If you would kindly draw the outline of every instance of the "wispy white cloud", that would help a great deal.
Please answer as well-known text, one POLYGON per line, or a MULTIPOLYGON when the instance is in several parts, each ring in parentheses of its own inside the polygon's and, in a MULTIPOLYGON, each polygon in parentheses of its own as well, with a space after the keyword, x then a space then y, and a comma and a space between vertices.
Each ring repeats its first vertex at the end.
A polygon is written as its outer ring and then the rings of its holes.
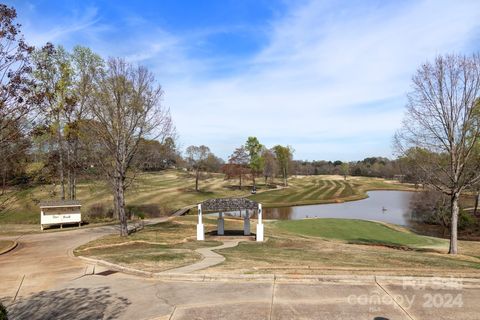
POLYGON ((149 65, 155 72, 165 91, 164 104, 171 108, 183 145, 206 144, 221 156, 226 157, 250 135, 256 135, 265 145, 288 144, 295 146, 297 158, 356 159, 371 155, 390 155, 391 136, 400 123, 411 76, 420 63, 439 54, 450 52, 468 53, 480 49, 478 42, 480 31, 480 2, 472 1, 353 2, 331 1, 293 2, 288 12, 265 24, 263 30, 252 30, 244 26, 229 26, 178 33, 160 27, 140 16, 125 17, 128 33, 121 26, 107 24, 99 19, 100 14, 95 8, 49 29, 28 28, 27 38, 36 42, 53 41, 61 44, 79 39, 105 56, 120 55, 132 61, 149 65), (212 53, 209 57, 198 53, 214 34, 244 31, 248 35, 259 32, 267 40, 259 51, 249 56, 235 57, 212 53), (227 67, 228 73, 217 72, 227 67))
MULTIPOLYGON (((70 15, 59 21, 56 21, 44 27, 40 27, 41 22, 36 19, 34 20, 27 20, 23 27, 25 35, 30 43, 36 46, 43 46, 46 42, 59 43, 63 43, 68 42, 78 34, 83 33, 92 36, 96 33, 107 30, 107 26, 103 25, 99 23, 98 10, 96 7, 88 7, 82 13, 74 12, 70 15)), ((27 7, 32 11, 38 10, 38 7, 31 5, 27 7)))
POLYGON ((314 1, 305 6, 293 9, 290 15, 272 23, 269 44, 246 64, 250 66, 227 79, 174 83, 167 87, 166 102, 173 107, 182 137, 191 144, 205 141, 230 140, 229 150, 222 148, 217 150, 224 155, 249 135, 257 135, 266 143, 288 143, 296 146, 298 158, 357 158, 373 154, 390 155, 391 136, 401 120, 405 94, 409 89, 410 77, 420 63, 440 53, 470 51, 473 38, 480 25, 480 3, 427 1, 394 6, 338 7, 338 2, 314 1), (301 144, 303 139, 316 138, 316 143, 301 144), (331 142, 337 138, 337 144, 331 142))

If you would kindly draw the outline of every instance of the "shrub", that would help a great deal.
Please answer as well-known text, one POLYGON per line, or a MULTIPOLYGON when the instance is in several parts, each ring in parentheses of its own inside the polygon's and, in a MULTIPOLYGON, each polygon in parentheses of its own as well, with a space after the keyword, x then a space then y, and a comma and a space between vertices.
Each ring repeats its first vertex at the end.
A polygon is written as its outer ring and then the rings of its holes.
POLYGON ((88 219, 89 220, 96 221, 100 220, 111 219, 113 216, 113 209, 111 208, 106 208, 104 204, 102 203, 95 203, 87 209, 86 214, 85 214, 88 219))
POLYGON ((461 230, 470 229, 468 228, 474 227, 477 225, 478 221, 473 215, 463 210, 460 210, 459 215, 458 224, 458 228, 461 230))
MULTIPOLYGON (((451 226, 451 206, 449 197, 437 191, 428 190, 415 193, 411 201, 410 206, 412 210, 412 218, 417 221, 429 224, 439 225, 447 229, 451 226)), ((478 220, 460 207, 458 221, 458 230, 464 230, 476 226, 478 220)))
POLYGON ((8 320, 8 315, 7 311, 5 307, 1 302, 0 305, 0 320, 8 320))
POLYGON ((143 219, 146 217, 160 217, 160 216, 168 214, 168 212, 164 208, 157 205, 152 204, 148 204, 146 205, 127 205, 126 208, 127 217, 130 219, 132 218, 132 215, 141 219, 143 219))

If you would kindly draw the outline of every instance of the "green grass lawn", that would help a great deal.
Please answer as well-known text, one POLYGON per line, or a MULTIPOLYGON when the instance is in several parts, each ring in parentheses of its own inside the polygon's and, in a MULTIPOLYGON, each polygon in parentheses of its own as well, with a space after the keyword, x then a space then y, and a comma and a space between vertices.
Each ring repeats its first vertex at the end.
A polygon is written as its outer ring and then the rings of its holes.
MULTIPOLYGON (((258 193, 252 196, 250 192, 251 186, 246 185, 241 191, 236 187, 238 180, 225 180, 224 174, 210 174, 200 181, 200 192, 194 191, 195 181, 193 174, 178 170, 168 170, 160 172, 139 174, 135 183, 128 191, 126 195, 127 205, 136 207, 137 211, 149 213, 156 215, 167 215, 178 209, 197 203, 210 198, 246 196, 262 203, 265 207, 288 206, 293 205, 322 203, 360 199, 366 197, 366 190, 383 189, 405 189, 409 186, 381 179, 357 177, 350 177, 345 181, 341 176, 302 176, 289 178, 289 188, 281 188, 281 182, 277 181, 278 189, 267 188, 263 183, 257 185, 258 193)), ((0 224, 10 223, 17 224, 29 223, 34 224, 39 224, 39 211, 38 204, 41 200, 58 198, 59 188, 45 185, 23 190, 18 194, 16 203, 9 212, 0 215, 0 224)), ((112 207, 112 200, 111 191, 103 181, 83 181, 78 184, 77 191, 77 197, 83 204, 82 210, 83 216, 87 221, 100 222, 107 220, 104 216, 112 207)))
POLYGON ((400 231, 389 227, 383 224, 369 221, 346 219, 304 219, 306 220, 286 221, 279 221, 274 224, 279 228, 295 234, 313 237, 320 237, 328 239, 332 239, 341 240, 349 243, 383 245, 415 249, 428 248, 439 248, 444 249, 448 247, 448 242, 442 239, 423 236, 412 233, 400 231))

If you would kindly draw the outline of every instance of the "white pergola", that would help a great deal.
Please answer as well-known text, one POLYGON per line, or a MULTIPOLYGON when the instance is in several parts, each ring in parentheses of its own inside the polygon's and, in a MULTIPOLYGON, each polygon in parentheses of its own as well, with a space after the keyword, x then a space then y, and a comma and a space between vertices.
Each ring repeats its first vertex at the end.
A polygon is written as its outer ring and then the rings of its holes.
POLYGON ((244 235, 250 235, 250 213, 256 211, 258 217, 256 231, 256 241, 264 241, 264 227, 262 221, 262 205, 254 201, 244 198, 222 198, 220 199, 210 199, 198 204, 197 240, 204 240, 204 227, 202 219, 202 215, 203 211, 218 212, 217 229, 217 235, 224 235, 224 212, 240 211, 240 216, 243 210, 245 212, 244 221, 244 235))

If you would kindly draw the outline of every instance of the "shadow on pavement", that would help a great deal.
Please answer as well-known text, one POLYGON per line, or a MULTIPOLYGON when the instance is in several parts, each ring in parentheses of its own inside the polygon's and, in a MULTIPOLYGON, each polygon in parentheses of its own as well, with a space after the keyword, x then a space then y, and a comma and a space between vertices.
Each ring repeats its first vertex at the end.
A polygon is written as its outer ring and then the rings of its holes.
POLYGON ((115 319, 125 311, 130 302, 126 298, 120 297, 115 294, 111 294, 108 287, 94 288, 96 289, 80 288, 69 288, 56 291, 43 291, 24 298, 7 307, 8 311, 8 315, 10 319, 73 319, 78 320, 87 319, 115 319))

